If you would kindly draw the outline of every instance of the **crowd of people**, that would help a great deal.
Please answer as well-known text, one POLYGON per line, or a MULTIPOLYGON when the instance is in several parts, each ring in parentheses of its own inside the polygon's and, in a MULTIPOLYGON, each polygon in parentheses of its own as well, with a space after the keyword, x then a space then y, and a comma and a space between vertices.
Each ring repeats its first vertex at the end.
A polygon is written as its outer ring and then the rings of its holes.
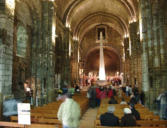
POLYGON ((119 86, 116 84, 112 85, 102 86, 92 86, 88 89, 87 96, 89 99, 89 106, 93 108, 94 108, 100 105, 101 100, 105 98, 109 98, 108 104, 110 104, 112 105, 108 107, 108 111, 100 116, 101 125, 106 126, 135 126, 136 124, 136 120, 140 120, 140 116, 139 112, 135 109, 135 104, 139 103, 144 104, 144 98, 142 93, 140 93, 138 87, 136 86, 132 88, 131 86, 119 86), (118 117, 114 115, 115 108, 113 104, 128 104, 129 106, 128 108, 124 108, 124 116, 122 117, 120 123, 118 117), (128 103, 125 101, 123 96, 122 95, 123 93, 130 97, 130 99, 128 103), (113 97, 117 96, 123 100, 120 103, 113 97))
MULTIPOLYGON (((122 93, 126 93, 127 96, 130 96, 131 100, 130 98, 130 103, 135 104, 139 102, 144 105, 144 97, 143 92, 139 92, 138 86, 137 88, 136 85, 133 89, 131 86, 119 86, 115 84, 115 85, 100 86, 96 86, 94 85, 90 86, 89 90, 88 88, 87 96, 89 99, 89 106, 93 108, 94 108, 100 105, 100 101, 105 98, 110 98, 110 101, 108 102, 112 103, 110 104, 117 103, 114 99, 114 96, 120 96, 118 97, 123 98, 122 95, 122 93)), ((120 104, 124 104, 125 101, 121 101, 123 102, 120 104)), ((125 99, 121 99, 123 100, 125 99)))

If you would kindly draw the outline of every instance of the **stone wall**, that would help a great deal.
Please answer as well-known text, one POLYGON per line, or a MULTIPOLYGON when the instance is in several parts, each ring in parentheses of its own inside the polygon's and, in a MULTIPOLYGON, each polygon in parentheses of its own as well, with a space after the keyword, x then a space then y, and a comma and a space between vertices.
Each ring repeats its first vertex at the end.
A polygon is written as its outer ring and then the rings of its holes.
MULTIPOLYGON (((25 97, 20 95, 22 95, 23 94, 18 95, 19 88, 18 83, 20 82, 24 82, 29 79, 31 78, 31 53, 32 37, 31 35, 33 27, 32 20, 32 12, 33 8, 35 5, 36 4, 31 2, 26 1, 22 1, 16 0, 15 7, 16 5, 15 11, 14 28, 14 35, 13 33, 14 38, 13 45, 14 43, 13 50, 13 68, 12 85, 12 89, 14 96, 19 97, 25 97), (24 29, 25 29, 27 38, 27 40, 25 40, 26 46, 26 51, 25 56, 21 56, 17 54, 18 45, 18 37, 21 36, 26 36, 24 35, 20 35, 23 33, 18 33, 18 30, 21 25, 24 29)), ((39 11, 40 6, 35 10, 38 11, 39 11)), ((38 0, 36 1, 38 4, 38 0)), ((21 38, 24 39, 24 38, 25 37, 21 38)))
POLYGON ((0 16, 0 25, 1 23, 0 29, 1 33, 2 33, 0 38, 3 39, 0 42, 1 42, 0 47, 0 79, 0 92, 3 93, 4 96, 11 95, 12 76, 12 72, 13 56, 13 25, 14 21, 13 17, 6 14, 6 15, 1 13, 0 16))
MULTIPOLYGON (((72 85, 74 80, 75 81, 76 81, 78 73, 77 66, 78 66, 76 60, 77 62, 77 55, 78 55, 77 51, 78 47, 76 42, 73 40, 72 33, 71 33, 69 28, 65 27, 60 19, 57 16, 56 21, 56 27, 57 25, 56 33, 57 37, 56 39, 55 54, 56 52, 55 59, 55 73, 60 76, 60 82, 58 86, 65 86, 72 85), (70 50, 70 46, 71 48, 71 53, 70 50)), ((56 79, 58 79, 57 77, 56 79)))
POLYGON ((167 90, 166 86, 167 74, 167 68, 166 59, 164 59, 166 56, 166 44, 164 34, 165 18, 166 18, 164 13, 165 11, 165 7, 163 6, 167 3, 164 0, 160 1, 147 1, 149 0, 143 1, 144 0, 140 1, 140 5, 141 11, 140 10, 141 16, 142 28, 139 28, 143 30, 142 31, 141 35, 142 39, 142 49, 143 47, 142 56, 142 73, 143 81, 142 83, 143 91, 145 91, 146 99, 146 103, 151 109, 155 110, 156 108, 155 100, 158 96, 161 93, 167 90))
MULTIPOLYGON (((14 10, 10 10, 6 9, 6 6, 4 3, 4 7, 3 9, 1 7, 0 10, 0 115, 1 113, 1 107, 3 100, 4 100, 12 96, 12 90, 11 92, 12 84, 12 73, 13 55, 13 30, 14 18, 13 13, 9 13, 14 10)), ((1 118, 1 114, 0 116, 1 118)))

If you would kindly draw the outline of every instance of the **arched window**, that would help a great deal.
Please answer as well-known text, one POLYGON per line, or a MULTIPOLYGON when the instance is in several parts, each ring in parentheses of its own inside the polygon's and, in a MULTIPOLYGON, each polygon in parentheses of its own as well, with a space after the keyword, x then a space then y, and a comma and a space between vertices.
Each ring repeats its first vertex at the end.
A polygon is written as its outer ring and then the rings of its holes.
POLYGON ((107 30, 107 26, 105 25, 100 25, 96 26, 96 40, 99 41, 100 39, 100 33, 102 33, 103 39, 103 40, 107 40, 108 39, 107 30))
POLYGON ((17 30, 17 50, 16 55, 20 57, 25 57, 26 56, 26 52, 27 44, 28 37, 26 29, 22 26, 19 26, 17 30))

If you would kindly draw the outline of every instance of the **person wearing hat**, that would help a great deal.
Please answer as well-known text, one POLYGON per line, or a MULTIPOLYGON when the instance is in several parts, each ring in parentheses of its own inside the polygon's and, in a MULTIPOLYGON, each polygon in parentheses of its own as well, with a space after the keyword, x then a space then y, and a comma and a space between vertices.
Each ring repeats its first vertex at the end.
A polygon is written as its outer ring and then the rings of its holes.
POLYGON ((124 127, 129 126, 136 126, 136 120, 134 116, 132 115, 132 111, 128 108, 124 108, 124 115, 121 119, 121 126, 126 126, 124 127))
POLYGON ((108 108, 108 112, 105 113, 100 116, 100 121, 102 126, 119 126, 119 121, 118 116, 117 118, 114 114, 115 108, 114 106, 109 106, 108 108))
POLYGON ((63 127, 64 128, 78 128, 79 126, 80 114, 81 116, 80 112, 81 114, 80 109, 80 107, 77 102, 72 99, 72 94, 68 93, 66 94, 66 98, 65 100, 60 106, 57 113, 57 116, 60 121, 62 121, 63 127))
POLYGON ((133 104, 129 104, 129 106, 132 112, 132 115, 134 115, 136 119, 136 120, 140 120, 140 116, 139 112, 135 109, 135 105, 133 104))

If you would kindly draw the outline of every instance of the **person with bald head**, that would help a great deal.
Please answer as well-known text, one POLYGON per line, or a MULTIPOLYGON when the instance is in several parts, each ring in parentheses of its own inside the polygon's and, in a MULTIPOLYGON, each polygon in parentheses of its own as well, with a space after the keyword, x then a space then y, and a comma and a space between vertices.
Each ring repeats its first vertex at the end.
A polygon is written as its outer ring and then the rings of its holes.
POLYGON ((100 121, 102 126, 119 126, 119 121, 118 116, 117 118, 114 114, 115 108, 114 106, 109 106, 108 109, 108 111, 100 116, 100 121))

